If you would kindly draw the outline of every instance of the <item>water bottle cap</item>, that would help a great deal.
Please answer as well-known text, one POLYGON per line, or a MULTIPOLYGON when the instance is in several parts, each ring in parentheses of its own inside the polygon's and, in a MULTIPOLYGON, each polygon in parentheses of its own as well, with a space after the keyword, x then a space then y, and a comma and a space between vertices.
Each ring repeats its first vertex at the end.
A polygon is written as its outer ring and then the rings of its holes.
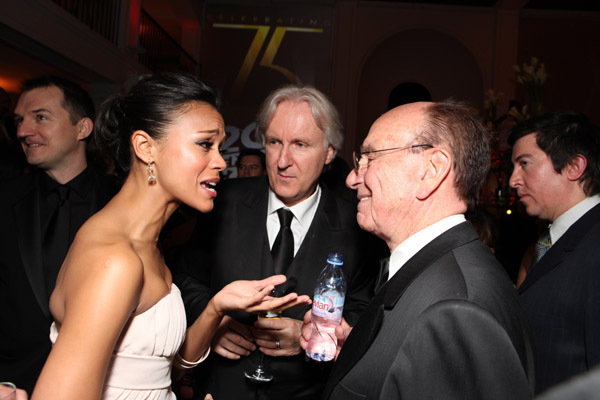
POLYGON ((343 258, 342 254, 338 253, 330 253, 328 256, 327 262, 332 264, 335 265, 343 265, 343 258))

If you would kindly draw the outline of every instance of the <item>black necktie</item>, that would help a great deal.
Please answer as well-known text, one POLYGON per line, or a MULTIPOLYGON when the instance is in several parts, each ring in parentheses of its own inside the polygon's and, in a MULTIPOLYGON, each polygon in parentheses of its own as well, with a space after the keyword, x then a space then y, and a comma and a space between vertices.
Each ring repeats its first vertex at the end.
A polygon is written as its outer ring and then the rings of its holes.
POLYGON ((280 223, 280 230, 271 249, 275 271, 278 274, 284 274, 294 257, 294 240, 291 228, 291 223, 293 218, 293 214, 289 209, 281 208, 277 210, 280 223))
POLYGON ((54 194, 57 198, 57 205, 51 217, 44 237, 43 246, 44 266, 46 277, 46 282, 49 296, 53 291, 58 273, 66 255, 68 249, 70 229, 70 203, 68 198, 70 190, 68 186, 60 185, 55 189, 54 194))

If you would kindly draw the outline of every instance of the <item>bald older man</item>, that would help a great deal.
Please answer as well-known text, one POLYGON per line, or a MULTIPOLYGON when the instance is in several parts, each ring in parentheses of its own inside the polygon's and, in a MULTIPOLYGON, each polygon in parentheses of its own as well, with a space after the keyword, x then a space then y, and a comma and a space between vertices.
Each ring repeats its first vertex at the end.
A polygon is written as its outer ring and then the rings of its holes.
MULTIPOLYGON (((359 201, 357 219, 361 227, 385 240, 391 252, 388 275, 389 279, 371 302, 353 329, 337 329, 341 351, 328 380, 323 399, 531 399, 533 392, 533 360, 523 312, 509 278, 463 215, 468 207, 476 203, 488 169, 490 155, 487 133, 470 109, 461 103, 446 101, 439 103, 413 103, 396 108, 381 116, 373 125, 360 150, 355 153, 355 167, 347 179, 347 185, 357 191, 359 201)), ((310 333, 307 317, 303 332, 304 339, 309 339, 310 333)))

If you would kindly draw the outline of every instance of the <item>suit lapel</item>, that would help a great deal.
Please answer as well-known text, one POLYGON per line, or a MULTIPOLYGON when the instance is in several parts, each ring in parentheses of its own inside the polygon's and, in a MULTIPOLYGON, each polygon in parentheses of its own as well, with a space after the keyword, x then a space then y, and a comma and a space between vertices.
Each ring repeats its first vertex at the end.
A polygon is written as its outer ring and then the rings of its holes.
POLYGON ((525 280, 519 289, 519 293, 522 293, 545 275, 563 263, 563 261, 569 257, 569 253, 573 251, 591 228, 600 218, 600 205, 597 205, 585 214, 570 227, 556 243, 552 245, 545 255, 541 259, 528 273, 525 280))
MULTIPOLYGON (((335 236, 341 231, 341 223, 338 211, 337 211, 334 197, 330 195, 326 188, 321 187, 321 197, 311 224, 297 253, 287 270, 286 274, 288 281, 284 284, 285 288, 284 292, 312 293, 314 288, 314 282, 303 278, 308 268, 316 268, 313 266, 308 266, 309 261, 314 264, 315 254, 326 254, 337 249, 331 248, 331 243, 339 243, 335 236)), ((323 263, 316 266, 319 271, 325 266, 326 259, 316 261, 323 263)))
POLYGON ((447 231, 431 242, 404 264, 400 270, 388 281, 376 295, 364 312, 349 336, 332 370, 324 392, 327 398, 333 388, 354 366, 363 356, 367 352, 378 333, 384 318, 384 310, 392 309, 401 297, 408 286, 429 266, 436 260, 456 247, 478 239, 469 222, 464 222, 447 231))
POLYGON ((428 244, 411 258, 405 264, 390 280, 384 287, 385 291, 384 296, 384 302, 386 309, 393 308, 408 285, 422 272, 430 265, 445 254, 460 246, 478 239, 479 238, 469 222, 466 221, 448 230, 428 244))
POLYGON ((49 307, 49 294, 46 289, 42 259, 42 236, 40 224, 40 194, 38 188, 38 179, 32 180, 32 190, 21 200, 14 205, 14 215, 17 222, 16 226, 19 250, 25 271, 36 299, 46 317, 51 318, 49 307))
POLYGON ((360 359, 368 349, 379 331, 383 318, 384 310, 383 299, 384 287, 369 304, 344 344, 343 348, 334 364, 326 385, 323 398, 328 398, 335 385, 349 372, 360 359))
POLYGON ((538 263, 529 270, 523 283, 519 288, 518 292, 523 293, 528 288, 545 275, 561 264, 567 255, 566 249, 564 247, 560 240, 550 248, 538 263))
POLYGON ((264 185, 260 185, 259 189, 252 192, 241 202, 241 207, 245 208, 238 213, 237 226, 240 233, 239 248, 240 270, 254 273, 259 272, 254 269, 244 268, 244 266, 255 264, 258 259, 261 266, 260 275, 255 275, 244 277, 247 279, 261 279, 275 274, 269 247, 266 226, 266 216, 268 204, 268 185, 265 178, 264 185), (256 235, 262 236, 262 240, 257 241, 256 235))

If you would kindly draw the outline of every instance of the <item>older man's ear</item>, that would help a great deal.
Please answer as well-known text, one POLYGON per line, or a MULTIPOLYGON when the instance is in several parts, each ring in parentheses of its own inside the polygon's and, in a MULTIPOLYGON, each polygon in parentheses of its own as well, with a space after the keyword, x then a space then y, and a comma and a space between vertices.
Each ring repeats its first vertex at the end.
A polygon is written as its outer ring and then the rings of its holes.
POLYGON ((417 192, 417 198, 420 200, 425 200, 440 187, 450 173, 452 164, 452 159, 450 155, 446 150, 439 148, 433 148, 435 149, 428 150, 424 156, 426 158, 425 165, 419 188, 417 192))

